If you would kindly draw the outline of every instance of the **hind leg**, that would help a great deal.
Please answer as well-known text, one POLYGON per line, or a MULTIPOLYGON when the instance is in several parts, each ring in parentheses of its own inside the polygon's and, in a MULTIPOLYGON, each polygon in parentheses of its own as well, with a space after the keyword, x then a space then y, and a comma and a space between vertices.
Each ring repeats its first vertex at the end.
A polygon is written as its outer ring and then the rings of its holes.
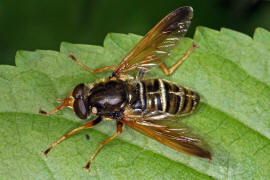
POLYGON ((184 56, 179 59, 172 67, 169 68, 168 69, 166 65, 159 60, 157 59, 155 59, 156 62, 164 73, 167 75, 169 75, 173 73, 184 61, 192 52, 196 47, 197 49, 197 45, 194 43, 193 42, 193 46, 186 52, 184 56))

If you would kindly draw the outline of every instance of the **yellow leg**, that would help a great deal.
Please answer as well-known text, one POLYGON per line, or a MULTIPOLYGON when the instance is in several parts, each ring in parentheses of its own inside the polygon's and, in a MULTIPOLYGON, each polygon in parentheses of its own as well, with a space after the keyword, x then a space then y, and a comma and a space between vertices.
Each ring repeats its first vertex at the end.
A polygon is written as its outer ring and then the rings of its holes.
POLYGON ((165 64, 160 61, 161 60, 155 59, 156 62, 164 73, 167 75, 169 75, 173 73, 177 68, 178 67, 182 64, 185 59, 190 55, 195 48, 197 48, 197 46, 194 42, 193 45, 187 52, 186 52, 184 56, 179 59, 173 66, 168 69, 165 64))
POLYGON ((58 144, 64 140, 68 137, 84 129, 89 128, 99 123, 99 121, 100 123, 102 119, 100 116, 95 119, 87 123, 82 126, 71 131, 60 138, 47 149, 43 152, 43 153, 46 157, 48 153, 58 144))
POLYGON ((66 98, 64 100, 60 99, 57 99, 57 102, 62 103, 62 104, 57 107, 53 110, 49 112, 47 112, 41 109, 39 110, 39 114, 51 115, 59 111, 65 107, 68 107, 73 108, 74 97, 73 99, 72 94, 73 90, 71 91, 70 91, 66 98))
POLYGON ((92 162, 96 155, 103 146, 115 138, 119 135, 120 135, 122 131, 122 126, 124 125, 120 122, 117 122, 117 132, 112 136, 108 138, 102 142, 91 156, 87 164, 84 168, 89 171, 90 170, 90 166, 92 162))
POLYGON ((114 69, 117 67, 115 66, 107 66, 95 69, 95 70, 90 69, 89 67, 81 63, 74 55, 70 54, 68 57, 70 58, 85 70, 91 73, 95 74, 105 71, 109 69, 114 69))

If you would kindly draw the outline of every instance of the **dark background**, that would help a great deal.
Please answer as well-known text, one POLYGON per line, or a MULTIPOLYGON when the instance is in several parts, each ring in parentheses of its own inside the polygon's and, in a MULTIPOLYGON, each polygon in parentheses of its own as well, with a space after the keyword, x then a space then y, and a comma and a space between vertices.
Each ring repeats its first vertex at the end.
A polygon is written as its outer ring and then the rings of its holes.
POLYGON ((41 49, 58 50, 61 42, 64 41, 75 43, 102 45, 104 38, 108 32, 129 33, 129 32, 143 35, 160 20, 167 14, 180 6, 189 5, 194 8, 194 17, 187 36, 192 37, 196 26, 203 25, 217 30, 223 27, 229 28, 252 35, 256 27, 263 27, 270 30, 270 0, 170 0, 138 0, 134 1, 124 0, 50 0, 43 1, 35 0, 0 0, 0 64, 14 64, 14 58, 17 50, 30 50, 41 49))

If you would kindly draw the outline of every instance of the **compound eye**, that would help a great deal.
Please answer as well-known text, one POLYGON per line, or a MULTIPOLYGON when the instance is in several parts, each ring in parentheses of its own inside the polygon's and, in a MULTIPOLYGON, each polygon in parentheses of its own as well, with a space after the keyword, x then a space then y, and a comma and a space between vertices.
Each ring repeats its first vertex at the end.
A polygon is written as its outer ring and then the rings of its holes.
POLYGON ((73 106, 75 112, 78 117, 82 119, 86 119, 88 115, 88 109, 86 104, 83 99, 75 99, 73 106))
POLYGON ((76 100, 76 98, 80 98, 84 95, 85 85, 84 84, 80 84, 76 86, 73 91, 72 95, 76 100))

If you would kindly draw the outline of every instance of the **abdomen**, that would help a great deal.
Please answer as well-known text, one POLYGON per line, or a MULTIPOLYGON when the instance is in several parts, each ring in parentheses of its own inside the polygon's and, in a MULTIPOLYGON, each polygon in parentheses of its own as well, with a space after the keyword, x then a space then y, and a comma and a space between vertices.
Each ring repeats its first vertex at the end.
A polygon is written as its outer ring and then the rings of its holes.
POLYGON ((199 95, 195 92, 189 89, 175 84, 175 83, 160 79, 150 79, 137 82, 136 87, 138 101, 137 99, 137 108, 140 108, 142 112, 146 112, 155 113, 153 112, 162 113, 168 113, 174 115, 186 115, 192 113, 196 108, 199 102, 199 95))

